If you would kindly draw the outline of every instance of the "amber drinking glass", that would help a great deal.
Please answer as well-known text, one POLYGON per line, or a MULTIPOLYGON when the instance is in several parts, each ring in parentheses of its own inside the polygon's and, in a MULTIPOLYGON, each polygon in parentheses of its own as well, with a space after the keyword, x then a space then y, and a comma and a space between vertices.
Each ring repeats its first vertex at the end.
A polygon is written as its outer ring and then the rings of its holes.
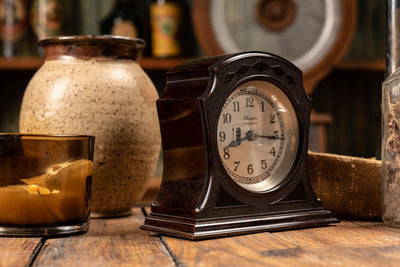
POLYGON ((94 136, 62 135, 0 134, 0 236, 52 236, 77 234, 87 232, 89 224, 92 165, 94 145, 94 136))

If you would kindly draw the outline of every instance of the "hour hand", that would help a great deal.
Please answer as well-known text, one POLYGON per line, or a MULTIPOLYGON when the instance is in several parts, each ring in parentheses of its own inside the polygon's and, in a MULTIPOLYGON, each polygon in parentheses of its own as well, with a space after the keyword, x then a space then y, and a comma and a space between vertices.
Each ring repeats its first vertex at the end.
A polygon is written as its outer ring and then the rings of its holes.
POLYGON ((254 135, 255 135, 254 131, 251 130, 247 132, 245 137, 244 137, 239 140, 230 141, 232 142, 227 146, 224 148, 235 147, 239 146, 242 142, 246 140, 250 141, 254 140, 254 135))
POLYGON ((239 141, 231 141, 231 143, 227 146, 224 148, 235 147, 236 147, 240 145, 241 144, 241 140, 239 141))
POLYGON ((235 147, 236 147, 240 145, 243 141, 248 140, 248 136, 246 134, 246 136, 242 138, 239 140, 230 141, 232 142, 227 146, 224 148, 235 147))

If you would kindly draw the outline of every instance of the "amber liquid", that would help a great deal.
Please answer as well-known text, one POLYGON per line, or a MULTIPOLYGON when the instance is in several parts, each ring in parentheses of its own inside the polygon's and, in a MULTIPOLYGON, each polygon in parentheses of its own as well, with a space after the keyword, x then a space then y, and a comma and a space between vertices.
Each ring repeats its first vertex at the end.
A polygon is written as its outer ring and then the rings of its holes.
POLYGON ((92 162, 88 160, 77 160, 50 166, 43 174, 36 176, 19 179, 20 183, 4 185, 0 186, 0 224, 5 225, 16 225, 20 226, 33 225, 68 225, 86 221, 89 215, 89 205, 92 168, 92 162))

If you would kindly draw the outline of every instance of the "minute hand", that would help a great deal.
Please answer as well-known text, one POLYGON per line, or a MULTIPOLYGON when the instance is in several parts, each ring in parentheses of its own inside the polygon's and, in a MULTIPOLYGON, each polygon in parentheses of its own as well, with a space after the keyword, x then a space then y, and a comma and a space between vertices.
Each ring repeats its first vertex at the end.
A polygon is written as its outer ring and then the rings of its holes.
POLYGON ((270 139, 276 140, 280 139, 283 140, 287 139, 285 137, 281 137, 274 135, 257 135, 257 137, 265 138, 270 139))

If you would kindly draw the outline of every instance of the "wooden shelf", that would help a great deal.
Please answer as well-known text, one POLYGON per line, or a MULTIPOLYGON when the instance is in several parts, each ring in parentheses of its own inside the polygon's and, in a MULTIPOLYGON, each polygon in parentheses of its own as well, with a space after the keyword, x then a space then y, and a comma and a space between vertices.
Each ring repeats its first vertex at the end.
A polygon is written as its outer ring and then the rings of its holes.
MULTIPOLYGON (((44 59, 37 57, 21 57, 19 58, 14 58, 8 59, 4 58, 0 58, 0 70, 35 70, 39 68, 43 63, 44 59)), ((338 64, 335 68, 342 70, 356 70, 379 71, 384 71, 385 67, 385 61, 382 59, 378 59, 376 60, 345 60, 338 64)), ((165 71, 169 69, 190 59, 191 58, 174 58, 162 59, 147 57, 139 58, 139 62, 144 70, 156 70, 165 71)))
POLYGON ((175 58, 161 59, 155 58, 145 57, 139 59, 139 62, 143 69, 148 70, 168 70, 173 67, 182 63, 190 59, 191 58, 175 58))
POLYGON ((340 63, 336 66, 337 69, 344 70, 355 70, 376 71, 384 71, 385 69, 385 60, 383 59, 378 59, 374 60, 345 60, 340 63))
POLYGON ((43 59, 42 58, 34 57, 22 57, 18 58, 9 58, 11 59, 4 58, 0 58, 0 70, 35 70, 39 68, 43 63, 43 59))
MULTIPOLYGON (((35 70, 39 68, 43 63, 44 59, 37 57, 21 57, 19 58, 13 58, 9 59, 5 58, 0 58, 0 70, 35 70)), ((163 70, 165 71, 185 61, 189 60, 189 58, 182 58, 160 59, 153 58, 147 57, 139 59, 139 62, 143 68, 143 69, 148 70, 163 70)))

